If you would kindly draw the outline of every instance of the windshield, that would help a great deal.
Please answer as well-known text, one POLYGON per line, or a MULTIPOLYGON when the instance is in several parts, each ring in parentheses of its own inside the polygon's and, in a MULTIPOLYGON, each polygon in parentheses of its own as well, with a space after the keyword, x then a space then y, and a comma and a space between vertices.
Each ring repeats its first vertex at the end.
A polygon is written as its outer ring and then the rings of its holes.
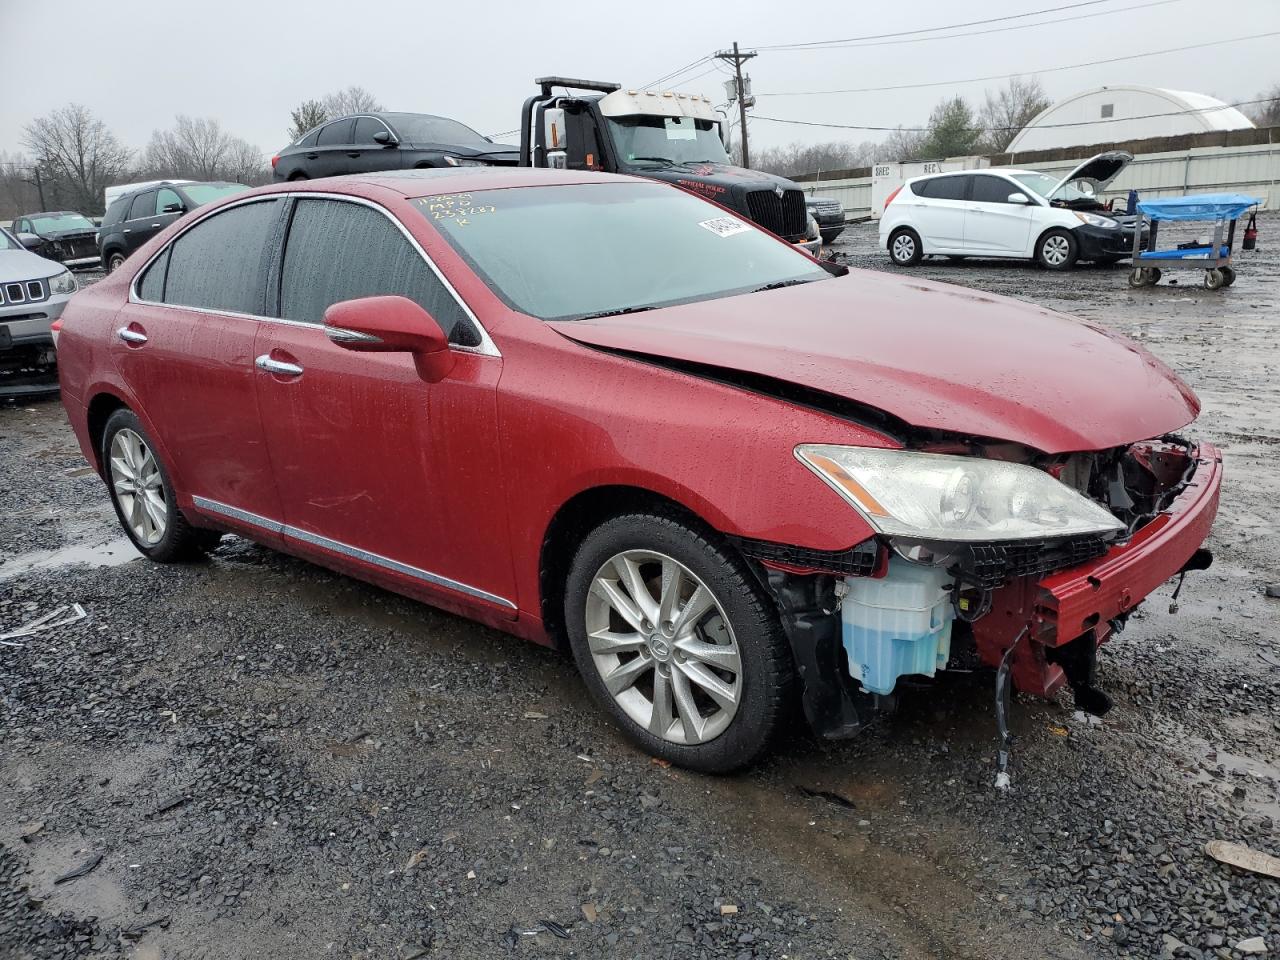
POLYGON ((75 230, 92 230, 96 229, 93 223, 83 216, 76 213, 59 213, 48 215, 32 217, 31 221, 35 234, 44 235, 75 230))
MULTIPOLYGON (((1017 173, 1012 175, 1014 179, 1044 199, 1048 200, 1058 182, 1056 178, 1040 173, 1017 173)), ((1086 191, 1075 185, 1083 181, 1077 181, 1064 185, 1052 199, 1059 200, 1067 200, 1094 199, 1094 194, 1090 191, 1086 191)))
POLYGON ((712 121, 683 117, 642 116, 606 118, 612 138, 624 163, 650 167, 657 163, 677 163, 702 162, 731 163, 712 121))
POLYGON ((249 190, 248 186, 240 184, 228 184, 196 184, 184 185, 181 189, 196 206, 203 205, 223 197, 249 190))
POLYGON ((461 123, 451 119, 426 115, 408 114, 391 114, 386 116, 401 140, 416 143, 430 143, 460 145, 491 148, 492 143, 475 131, 461 123))
POLYGON ((0 227, 0 251, 5 250, 22 249, 20 244, 4 229, 0 227))
POLYGON ((414 201, 421 211, 507 304, 520 311, 545 320, 570 320, 730 296, 773 285, 827 279, 832 275, 807 257, 752 224, 680 190, 660 184, 615 182, 490 190, 422 198, 414 201))

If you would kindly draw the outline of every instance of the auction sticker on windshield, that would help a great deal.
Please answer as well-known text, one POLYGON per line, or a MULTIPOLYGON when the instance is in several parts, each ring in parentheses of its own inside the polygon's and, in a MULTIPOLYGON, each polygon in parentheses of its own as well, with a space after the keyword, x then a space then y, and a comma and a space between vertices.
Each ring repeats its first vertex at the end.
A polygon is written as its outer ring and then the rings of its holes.
POLYGON ((722 217, 699 222, 698 225, 722 237, 727 237, 739 233, 751 231, 751 227, 741 221, 727 217, 722 217))

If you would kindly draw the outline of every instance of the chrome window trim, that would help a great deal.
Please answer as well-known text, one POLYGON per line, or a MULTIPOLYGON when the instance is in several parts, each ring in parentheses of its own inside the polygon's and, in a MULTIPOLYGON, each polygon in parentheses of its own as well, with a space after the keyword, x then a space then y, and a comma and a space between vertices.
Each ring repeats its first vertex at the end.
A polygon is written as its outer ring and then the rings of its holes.
MULTIPOLYGON (((502 354, 474 312, 408 229, 386 208, 366 198, 337 193, 317 191, 283 191, 275 193, 260 194, 240 199, 219 207, 208 216, 245 204, 291 198, 313 198, 350 202, 366 206, 382 214, 401 232, 479 332, 481 343, 476 346, 449 344, 451 350, 485 356, 500 358, 502 354)), ((157 306, 228 317, 304 327, 323 330, 324 324, 160 302, 143 299, 138 292, 139 282, 151 264, 188 231, 209 217, 203 216, 185 226, 172 238, 151 256, 135 275, 130 285, 128 303, 157 306)))
POLYGON ((518 607, 513 602, 495 594, 387 557, 351 546, 347 544, 204 497, 193 496, 192 501, 197 508, 225 516, 276 534, 326 549, 404 575, 515 611, 518 607))

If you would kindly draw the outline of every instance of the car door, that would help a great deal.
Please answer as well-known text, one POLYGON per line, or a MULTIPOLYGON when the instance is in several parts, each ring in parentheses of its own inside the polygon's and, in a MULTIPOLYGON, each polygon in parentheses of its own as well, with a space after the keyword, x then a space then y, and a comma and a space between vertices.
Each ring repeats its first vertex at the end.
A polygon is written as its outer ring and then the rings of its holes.
POLYGON ((916 212, 916 218, 926 253, 962 250, 969 178, 967 175, 946 175, 936 177, 921 183, 913 184, 913 193, 924 198, 916 212))
POLYGON ((266 281, 286 200, 271 196, 219 210, 182 233, 146 266, 135 281, 129 302, 119 314, 111 348, 115 364, 167 452, 180 490, 194 497, 196 507, 238 521, 247 516, 277 518, 282 514, 257 409, 254 343, 265 307, 266 281))
POLYGON ((503 494, 495 392, 502 361, 491 347, 483 347, 478 325, 399 223, 386 210, 368 203, 303 196, 297 199, 280 263, 278 322, 263 325, 256 348, 260 365, 257 393, 276 482, 284 495, 285 536, 302 552, 319 552, 326 562, 422 594, 443 605, 478 606, 501 618, 514 617, 514 587, 503 494), (325 310, 335 302, 382 294, 404 295, 425 307, 457 345, 454 370, 440 383, 425 382, 408 353, 353 352, 330 340, 322 323, 325 310))
POLYGON ((393 137, 392 133, 385 123, 376 117, 363 116, 355 118, 351 147, 347 154, 350 162, 349 172, 367 172, 396 169, 401 167, 401 153, 397 142, 389 145, 379 143, 373 139, 376 134, 381 132, 393 137))
POLYGON ((351 138, 353 129, 353 119, 349 117, 334 121, 320 130, 314 151, 308 153, 308 172, 311 177, 323 177, 343 174, 352 172, 350 165, 351 159, 348 155, 352 150, 351 138), (312 152, 316 156, 312 160, 312 152))
POLYGON ((134 196, 121 229, 123 235, 126 254, 130 254, 143 245, 159 232, 163 225, 157 217, 157 190, 146 190, 134 196))
POLYGON ((1026 193, 1014 183, 1002 177, 988 174, 974 174, 972 180, 964 225, 964 244, 967 252, 1006 255, 1023 255, 1028 247, 1034 208, 1026 203, 1011 203, 1008 198, 1013 193, 1026 193))

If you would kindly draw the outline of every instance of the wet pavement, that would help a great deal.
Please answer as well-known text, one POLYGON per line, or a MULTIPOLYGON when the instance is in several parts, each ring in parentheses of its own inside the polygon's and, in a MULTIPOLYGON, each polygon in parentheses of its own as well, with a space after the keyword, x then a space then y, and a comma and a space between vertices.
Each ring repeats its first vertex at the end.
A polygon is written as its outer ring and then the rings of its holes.
MULTIPOLYGON (((1014 790, 996 793, 990 675, 955 675, 905 691, 899 711, 850 743, 815 743, 798 731, 748 774, 715 779, 660 766, 626 745, 590 703, 567 658, 232 537, 206 563, 162 567, 139 559, 121 537, 100 481, 87 471, 57 401, 0 405, 0 634, 77 602, 89 616, 0 649, 0 957, 733 957, 947 958, 1242 957, 1230 948, 1255 936, 1280 953, 1280 883, 1213 862, 1203 844, 1222 838, 1280 855, 1280 603, 1262 592, 1280 579, 1275 498, 1280 486, 1280 218, 1262 221, 1262 251, 1241 256, 1234 288, 1205 292, 1184 272, 1176 285, 1131 292, 1121 266, 1051 274, 1025 264, 930 261, 909 273, 1015 296, 1097 320, 1140 340, 1179 372, 1205 402, 1193 432, 1224 449, 1227 477, 1209 572, 1189 576, 1173 615, 1167 583, 1101 656, 1101 678, 1117 706, 1101 723, 1073 713, 1069 702, 1015 701, 1014 790), (102 856, 82 877, 56 881, 102 856)), ((868 224, 848 229, 835 251, 853 265, 891 270, 868 224)))

